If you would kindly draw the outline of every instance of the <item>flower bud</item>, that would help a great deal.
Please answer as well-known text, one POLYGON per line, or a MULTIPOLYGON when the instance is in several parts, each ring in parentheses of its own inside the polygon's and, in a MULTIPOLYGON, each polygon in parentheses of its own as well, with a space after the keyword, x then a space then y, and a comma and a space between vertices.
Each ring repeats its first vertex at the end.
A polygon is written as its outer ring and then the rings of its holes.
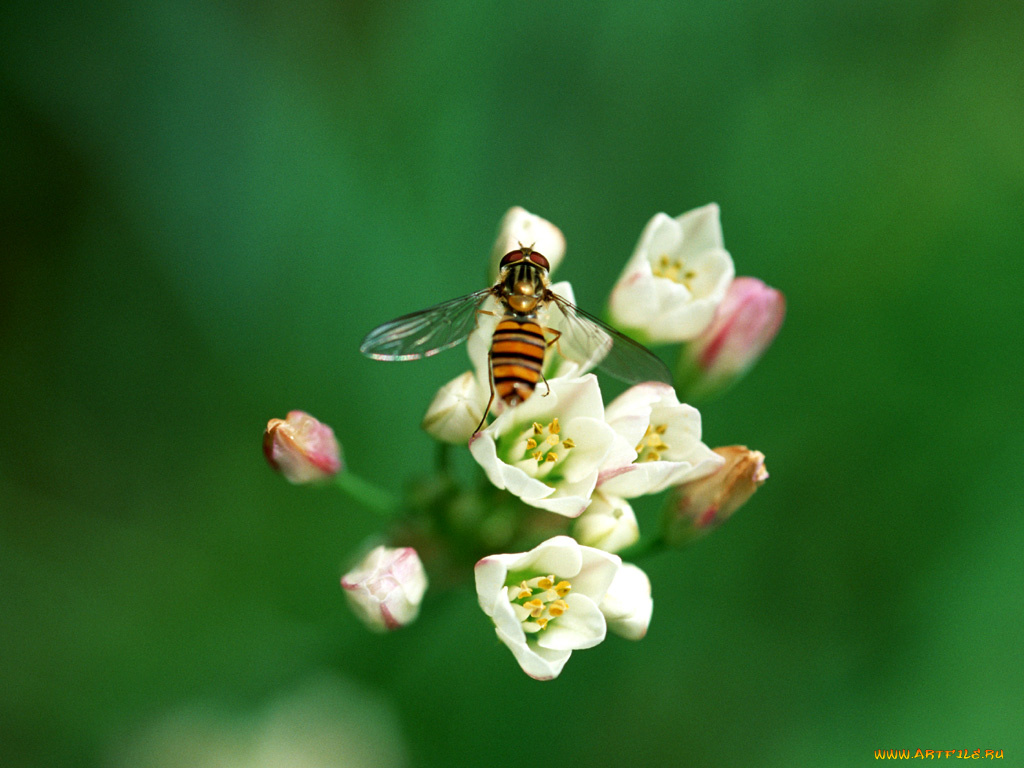
POLYGON ((636 516, 629 503, 622 498, 606 496, 599 491, 594 493, 590 504, 581 516, 577 518, 573 526, 573 535, 580 544, 613 553, 618 552, 636 543, 639 538, 639 530, 636 516))
POLYGON ((781 292, 752 277, 739 277, 732 282, 710 326, 684 348, 680 358, 678 385, 687 397, 702 398, 721 391, 743 376, 758 360, 774 339, 783 321, 785 313, 785 299, 781 292))
POLYGON ((651 620, 653 609, 650 580, 642 569, 629 563, 623 563, 615 577, 599 607, 606 620, 608 629, 626 639, 639 640, 645 636, 651 620))
POLYGON ((480 387, 472 371, 467 371, 441 388, 431 403, 422 422, 422 428, 433 437, 443 442, 457 444, 465 444, 474 433, 475 428, 480 424, 483 417, 487 399, 487 392, 480 387))
POLYGON ((397 548, 378 546, 369 553, 357 567, 342 577, 341 583, 353 611, 372 630, 378 632, 397 629, 410 623, 417 618, 420 605, 427 586, 427 577, 417 551, 411 547, 397 548))
POLYGON ((286 419, 272 419, 268 422, 263 439, 263 449, 269 465, 292 483, 303 484, 327 480, 342 470, 341 450, 332 429, 305 412, 295 410, 289 412, 286 419))
POLYGON ((682 544, 705 535, 724 522, 750 498, 757 489, 769 476, 764 464, 765 457, 761 452, 750 450, 744 446, 715 447, 714 452, 725 458, 725 464, 711 475, 677 486, 670 497, 665 520, 666 526, 666 540, 673 545, 682 544))
POLYGON ((502 220, 496 240, 492 249, 489 277, 492 281, 496 280, 500 272, 499 263, 506 254, 523 246, 530 246, 548 260, 550 266, 549 273, 554 271, 564 256, 566 247, 565 239, 560 229, 548 221, 517 206, 509 209, 502 220))

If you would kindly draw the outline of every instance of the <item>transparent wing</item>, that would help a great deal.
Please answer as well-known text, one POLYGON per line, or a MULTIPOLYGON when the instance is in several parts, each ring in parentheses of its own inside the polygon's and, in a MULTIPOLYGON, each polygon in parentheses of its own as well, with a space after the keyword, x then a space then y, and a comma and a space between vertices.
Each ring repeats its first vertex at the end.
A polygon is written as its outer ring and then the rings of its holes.
POLYGON ((493 290, 489 288, 400 317, 378 326, 365 337, 360 346, 360 351, 365 355, 374 359, 388 361, 404 361, 420 359, 450 348, 462 342, 476 326, 476 311, 493 290))
POLYGON ((560 312, 549 319, 549 327, 562 332, 554 347, 562 356, 583 366, 584 370, 595 367, 624 382, 632 384, 648 381, 659 381, 672 384, 672 376, 666 365, 648 349, 552 292, 549 297, 560 312))

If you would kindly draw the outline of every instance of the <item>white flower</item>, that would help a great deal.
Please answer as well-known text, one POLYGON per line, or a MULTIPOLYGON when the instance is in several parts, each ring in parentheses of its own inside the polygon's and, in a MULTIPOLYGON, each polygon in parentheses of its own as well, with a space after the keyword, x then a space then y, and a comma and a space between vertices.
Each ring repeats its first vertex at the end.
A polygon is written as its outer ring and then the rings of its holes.
POLYGON ((523 246, 530 246, 548 260, 551 273, 555 270, 565 254, 566 242, 561 230, 550 222, 517 206, 509 209, 501 221, 499 232, 492 250, 489 274, 492 281, 497 280, 499 273, 499 263, 506 254, 523 246))
POLYGON ((607 422, 633 449, 632 455, 623 462, 619 456, 603 465, 597 486, 606 495, 627 498, 656 493, 669 487, 710 474, 723 464, 724 460, 701 441, 701 414, 693 407, 679 402, 674 390, 670 385, 658 382, 649 382, 632 387, 610 403, 605 412, 607 422))
POLYGON ((731 255, 724 249, 718 205, 710 204, 672 219, 662 212, 654 216, 644 230, 636 248, 612 292, 609 303, 610 314, 614 323, 642 340, 653 343, 674 343, 694 338, 709 325, 735 273, 731 255))
POLYGON ((588 505, 602 466, 625 463, 636 453, 605 421, 600 389, 596 377, 590 374, 578 378, 558 378, 539 385, 537 391, 526 401, 505 411, 488 427, 473 437, 469 444, 470 452, 496 487, 507 490, 529 505, 569 517, 578 517, 588 505))
POLYGON ((645 636, 652 616, 653 603, 649 578, 639 567, 625 562, 618 572, 600 606, 609 630, 627 639, 640 640, 645 636))
POLYGON ((465 443, 472 435, 483 417, 488 395, 487 387, 481 387, 472 371, 467 371, 441 388, 430 405, 422 423, 423 429, 440 441, 451 443, 465 443))
POLYGON ((573 525, 573 535, 581 544, 614 553, 633 545, 639 538, 639 530, 636 516, 630 504, 622 498, 606 495, 596 490, 589 506, 573 525))
POLYGON ((427 585, 427 577, 417 552, 412 548, 393 548, 378 546, 369 553, 357 567, 342 577, 341 582, 353 611, 370 629, 380 632, 397 629, 415 620, 427 585))
POLYGON ((524 672, 539 681, 556 678, 574 650, 593 647, 604 640, 606 633, 606 619, 599 608, 621 565, 619 557, 599 550, 583 546, 568 536, 555 536, 526 553, 492 555, 479 561, 474 569, 480 607, 494 622, 498 638, 510 648, 524 672))

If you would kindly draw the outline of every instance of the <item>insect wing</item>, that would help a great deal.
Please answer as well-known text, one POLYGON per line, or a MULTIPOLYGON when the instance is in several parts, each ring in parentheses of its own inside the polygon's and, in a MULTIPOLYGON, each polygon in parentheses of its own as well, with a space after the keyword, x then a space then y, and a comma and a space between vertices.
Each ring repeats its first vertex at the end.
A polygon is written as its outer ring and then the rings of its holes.
POLYGON ((476 326, 477 310, 487 297, 492 294, 492 289, 486 289, 439 304, 430 308, 399 317, 377 327, 366 336, 360 346, 360 351, 365 355, 374 359, 388 361, 408 361, 430 356, 459 344, 469 335, 476 326))
POLYGON ((624 382, 632 384, 648 381, 659 381, 672 384, 672 376, 666 365, 648 349, 553 292, 550 298, 559 311, 549 316, 549 327, 562 333, 553 346, 561 355, 587 369, 595 367, 624 382))

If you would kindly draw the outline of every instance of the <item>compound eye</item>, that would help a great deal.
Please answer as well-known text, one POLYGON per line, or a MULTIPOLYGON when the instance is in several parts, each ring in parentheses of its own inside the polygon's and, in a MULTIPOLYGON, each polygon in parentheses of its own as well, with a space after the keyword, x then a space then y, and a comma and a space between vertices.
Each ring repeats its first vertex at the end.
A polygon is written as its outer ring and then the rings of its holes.
POLYGON ((529 259, 534 263, 546 271, 550 270, 549 262, 541 253, 533 252, 529 255, 529 259))
POLYGON ((520 250, 516 250, 508 253, 501 259, 499 266, 502 269, 519 261, 523 260, 524 256, 523 252, 520 250))

